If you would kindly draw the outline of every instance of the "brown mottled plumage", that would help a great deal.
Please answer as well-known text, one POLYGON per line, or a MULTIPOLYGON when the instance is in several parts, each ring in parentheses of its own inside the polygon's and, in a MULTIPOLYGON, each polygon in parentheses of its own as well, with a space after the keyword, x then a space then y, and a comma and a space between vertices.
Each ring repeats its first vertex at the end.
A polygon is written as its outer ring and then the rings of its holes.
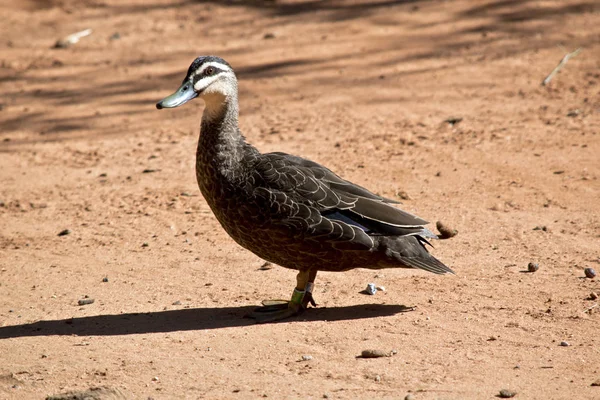
MULTIPOLYGON (((426 237, 436 237, 422 226, 427 222, 392 205, 395 201, 384 198, 341 178, 328 169, 312 161, 280 152, 263 154, 246 142, 238 127, 237 80, 229 64, 217 56, 198 57, 190 67, 181 87, 177 92, 157 104, 157 108, 176 107, 198 96, 205 100, 206 106, 203 116, 196 158, 197 179, 201 191, 216 217, 228 234, 239 244, 264 259, 288 268, 300 271, 297 290, 302 292, 306 283, 313 281, 317 271, 344 271, 356 268, 380 269, 385 268, 417 268, 440 274, 453 272, 428 252, 424 245, 426 237), (302 274, 310 272, 311 278, 300 278, 302 274)), ((313 298, 309 294, 303 306, 313 298)))

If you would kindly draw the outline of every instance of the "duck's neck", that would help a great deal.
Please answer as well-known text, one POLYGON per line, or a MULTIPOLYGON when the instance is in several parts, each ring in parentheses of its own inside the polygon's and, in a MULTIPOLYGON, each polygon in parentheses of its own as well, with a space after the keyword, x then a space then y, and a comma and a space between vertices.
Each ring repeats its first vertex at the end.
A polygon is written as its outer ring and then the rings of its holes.
POLYGON ((206 106, 202 117, 201 130, 197 151, 197 160, 198 166, 207 171, 212 170, 229 179, 235 179, 239 174, 241 163, 245 155, 249 152, 256 151, 253 147, 246 142, 238 127, 238 102, 236 97, 232 96, 215 95, 205 97, 206 106))

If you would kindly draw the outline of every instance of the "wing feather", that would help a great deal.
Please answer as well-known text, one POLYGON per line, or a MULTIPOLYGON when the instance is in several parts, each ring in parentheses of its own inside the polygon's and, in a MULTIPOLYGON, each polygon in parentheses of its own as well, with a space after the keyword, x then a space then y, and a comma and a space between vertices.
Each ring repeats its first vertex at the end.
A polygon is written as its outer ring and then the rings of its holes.
MULTIPOLYGON (((357 231, 371 235, 394 235, 399 236, 420 234, 426 231, 423 226, 428 222, 390 204, 396 201, 379 196, 360 186, 343 179, 328 169, 315 162, 283 153, 277 152, 260 155, 257 160, 252 178, 258 194, 264 189, 268 191, 273 219, 280 219, 281 223, 300 229, 306 234, 344 241, 357 240, 357 231)), ((362 236, 359 241, 368 244, 362 236)))

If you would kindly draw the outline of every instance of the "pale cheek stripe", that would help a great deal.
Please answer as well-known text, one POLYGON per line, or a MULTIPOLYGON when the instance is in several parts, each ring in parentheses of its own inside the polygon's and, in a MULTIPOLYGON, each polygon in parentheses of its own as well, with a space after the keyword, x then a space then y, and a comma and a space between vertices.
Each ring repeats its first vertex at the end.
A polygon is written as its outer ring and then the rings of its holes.
POLYGON ((201 69, 198 70, 195 75, 199 75, 203 73, 206 68, 210 66, 217 68, 224 71, 231 71, 231 68, 224 64, 216 62, 209 62, 203 65, 202 65, 201 69))
POLYGON ((194 84, 194 89, 198 91, 208 86, 216 80, 218 76, 213 76, 215 77, 206 77, 201 79, 194 84))

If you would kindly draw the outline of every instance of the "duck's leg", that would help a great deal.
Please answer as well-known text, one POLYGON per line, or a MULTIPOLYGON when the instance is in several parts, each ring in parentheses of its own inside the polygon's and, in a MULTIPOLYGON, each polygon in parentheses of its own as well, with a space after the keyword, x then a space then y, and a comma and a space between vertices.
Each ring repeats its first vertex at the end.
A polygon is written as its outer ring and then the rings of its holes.
POLYGON ((284 319, 299 314, 305 310, 309 303, 316 307, 312 294, 317 271, 300 271, 297 276, 297 284, 290 301, 280 300, 267 300, 262 302, 263 306, 256 309, 250 316, 260 323, 270 322, 284 319))
POLYGON ((314 307, 318 306, 317 305, 312 295, 313 290, 314 286, 314 282, 316 278, 317 272, 316 270, 312 271, 312 269, 309 273, 308 281, 307 282, 304 289, 305 293, 303 299, 303 305, 306 309, 309 303, 314 307))

